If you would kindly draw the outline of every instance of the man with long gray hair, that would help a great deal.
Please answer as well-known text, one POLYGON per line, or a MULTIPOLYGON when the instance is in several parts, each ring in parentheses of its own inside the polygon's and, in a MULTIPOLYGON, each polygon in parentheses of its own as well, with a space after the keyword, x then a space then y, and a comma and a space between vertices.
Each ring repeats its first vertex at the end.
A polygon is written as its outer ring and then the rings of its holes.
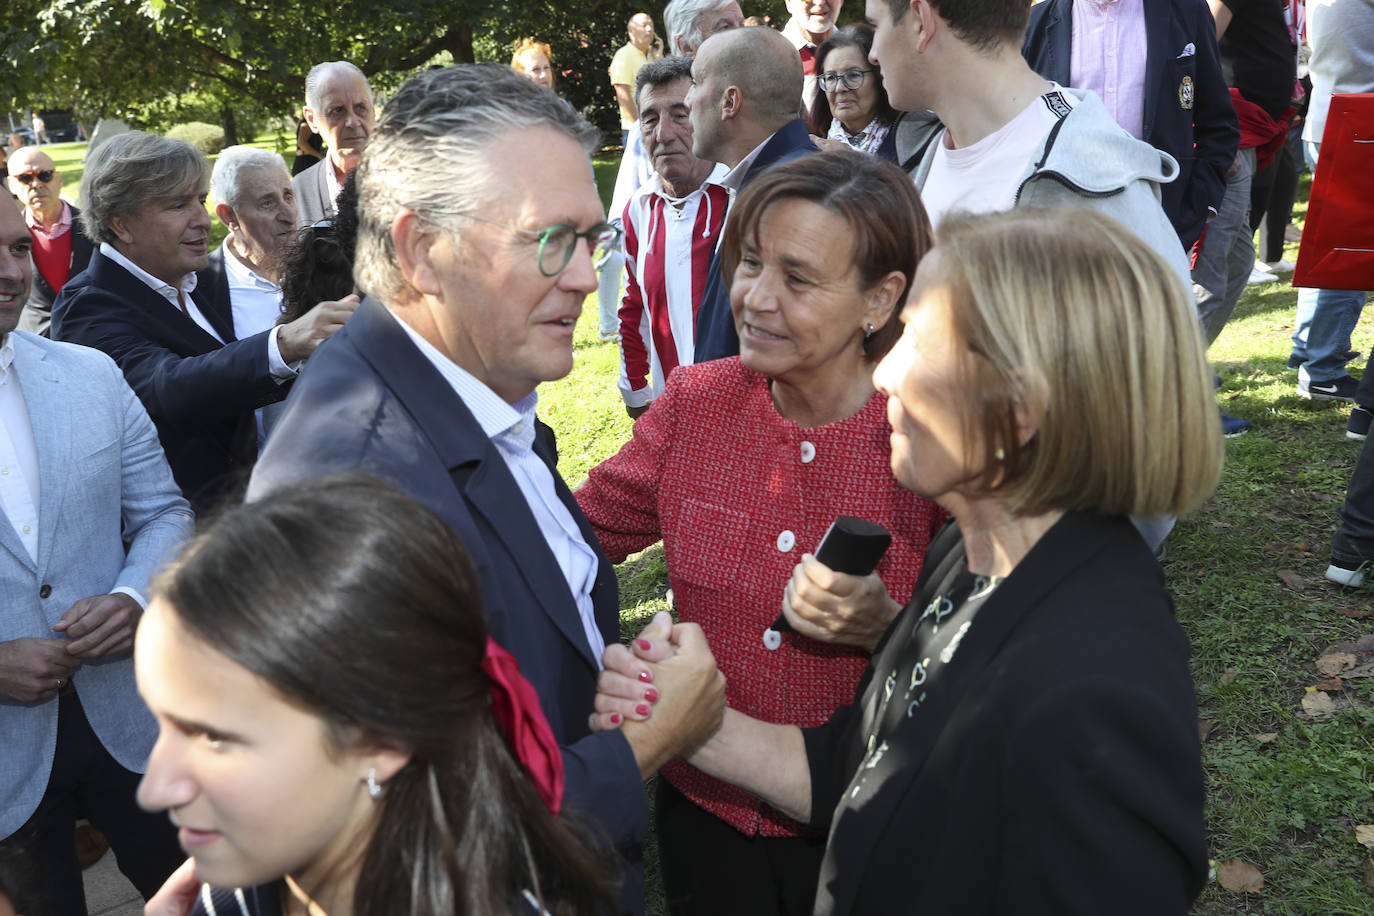
POLYGON ((204 205, 210 169, 205 156, 185 142, 133 131, 110 139, 88 158, 82 182, 83 225, 98 246, 86 271, 69 281, 53 306, 52 338, 100 349, 113 358, 153 419, 178 485, 199 513, 214 506, 231 491, 236 473, 246 471, 256 455, 257 435, 253 409, 280 400, 297 372, 293 365, 309 356, 331 328, 325 317, 309 313, 295 322, 239 338, 229 309, 199 290, 197 272, 207 265, 211 221, 204 205))
POLYGON ((723 685, 702 640, 680 647, 675 669, 646 687, 645 703, 659 701, 647 735, 589 731, 602 652, 620 649, 616 575, 556 469, 553 432, 535 417, 538 384, 564 377, 573 367, 572 335, 585 298, 597 287, 592 255, 598 246, 618 244, 618 230, 604 222, 588 159, 599 138, 595 130, 547 90, 504 65, 474 64, 426 71, 411 78, 388 103, 356 176, 361 205, 354 278, 367 296, 343 330, 312 360, 253 474, 247 497, 257 500, 297 481, 339 471, 362 471, 393 483, 441 515, 465 543, 481 579, 491 636, 514 654, 533 685, 562 750, 569 807, 594 819, 627 860, 621 898, 624 910, 643 911, 640 846, 648 828, 642 778, 710 733, 723 712, 723 685))

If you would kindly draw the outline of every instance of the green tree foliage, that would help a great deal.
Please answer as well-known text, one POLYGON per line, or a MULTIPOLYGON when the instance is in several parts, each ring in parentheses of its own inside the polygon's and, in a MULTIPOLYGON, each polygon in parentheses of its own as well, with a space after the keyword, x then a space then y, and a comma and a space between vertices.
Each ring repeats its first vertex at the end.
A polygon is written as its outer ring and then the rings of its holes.
POLYGON ((417 68, 433 63, 482 59, 508 62, 514 40, 527 34, 551 43, 559 76, 557 91, 609 132, 616 130, 614 97, 606 74, 611 54, 626 41, 625 23, 635 11, 649 11, 662 35, 662 2, 641 5, 631 0, 591 0, 578 4, 549 0, 333 0, 324 3, 247 0, 14 0, 0 9, 0 41, 12 78, 0 86, 0 103, 11 109, 72 107, 86 121, 113 115, 151 128, 194 119, 258 126, 296 112, 304 96, 304 75, 315 62, 344 58, 359 64, 382 96, 417 68))

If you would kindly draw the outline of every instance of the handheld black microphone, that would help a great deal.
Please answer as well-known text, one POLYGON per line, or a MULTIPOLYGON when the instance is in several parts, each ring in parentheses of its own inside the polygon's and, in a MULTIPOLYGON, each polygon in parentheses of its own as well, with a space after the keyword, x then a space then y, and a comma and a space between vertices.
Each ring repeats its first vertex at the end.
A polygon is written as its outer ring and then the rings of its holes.
MULTIPOLYGON (((831 524, 815 553, 816 559, 833 570, 851 575, 864 576, 872 573, 890 545, 892 537, 889 531, 881 525, 851 516, 840 516, 831 524)), ((793 631, 784 614, 780 613, 772 625, 763 632, 763 643, 768 650, 775 650, 780 647, 782 640, 781 633, 793 631)))

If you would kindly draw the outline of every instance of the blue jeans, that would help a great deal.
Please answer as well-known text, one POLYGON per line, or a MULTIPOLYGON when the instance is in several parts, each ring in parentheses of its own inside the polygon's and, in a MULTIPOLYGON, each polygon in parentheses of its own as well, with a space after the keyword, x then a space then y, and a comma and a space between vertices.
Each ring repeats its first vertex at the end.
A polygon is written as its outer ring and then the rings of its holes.
MULTIPOLYGON (((1293 347, 1292 355, 1303 363, 1298 370, 1300 380, 1327 382, 1347 375, 1345 354, 1351 347, 1350 336, 1357 324, 1366 299, 1365 291, 1299 288, 1295 332, 1292 337, 1293 347)), ((1304 145, 1306 162, 1315 172, 1320 143, 1307 140, 1304 145)))
POLYGON ((1207 224, 1201 248, 1191 274, 1197 311, 1209 346, 1221 332, 1244 290, 1255 261, 1253 234, 1249 224, 1250 193, 1256 158, 1255 149, 1239 150, 1237 172, 1228 179, 1223 200, 1216 216, 1207 224))

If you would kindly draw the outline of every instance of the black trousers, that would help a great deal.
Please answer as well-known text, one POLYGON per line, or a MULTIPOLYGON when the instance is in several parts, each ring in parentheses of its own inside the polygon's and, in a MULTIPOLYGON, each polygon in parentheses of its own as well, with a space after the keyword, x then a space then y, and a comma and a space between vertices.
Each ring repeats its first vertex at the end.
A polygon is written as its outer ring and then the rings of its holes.
POLYGON ((75 691, 59 698, 59 720, 54 761, 45 794, 30 819, 0 846, 21 846, 38 869, 34 886, 45 899, 45 909, 57 916, 87 916, 84 888, 74 842, 75 821, 84 817, 107 837, 117 857, 119 869, 146 899, 155 893, 185 857, 177 841, 175 832, 165 812, 148 813, 136 806, 135 793, 141 777, 119 765, 105 749, 89 725, 75 691))
POLYGON ((711 914, 751 916, 774 914, 808 916, 812 913, 820 867, 826 843, 825 837, 780 837, 746 836, 709 812, 703 810, 660 776, 657 781, 655 816, 661 867, 669 911, 674 916, 707 916, 711 914))

